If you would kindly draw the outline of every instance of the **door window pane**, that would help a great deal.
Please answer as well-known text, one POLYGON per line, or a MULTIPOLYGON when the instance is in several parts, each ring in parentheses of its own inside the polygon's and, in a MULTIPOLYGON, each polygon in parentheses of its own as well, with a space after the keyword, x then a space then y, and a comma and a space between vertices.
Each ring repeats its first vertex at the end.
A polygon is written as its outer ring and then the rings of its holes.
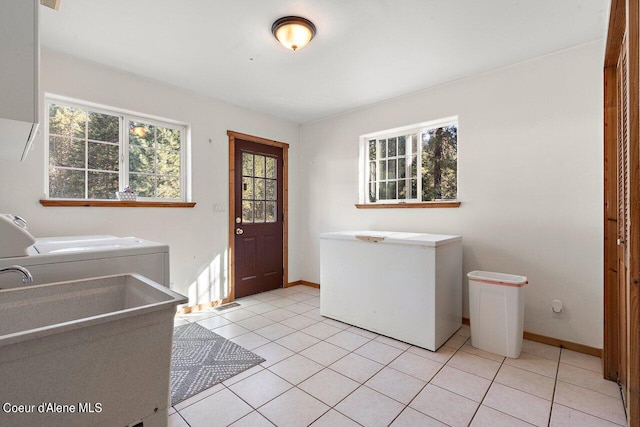
POLYGON ((277 184, 276 186, 277 182, 276 180, 266 180, 266 199, 269 200, 277 200, 277 189, 276 191, 277 184))
POLYGON ((263 179, 255 178, 255 197, 253 197, 257 200, 264 200, 265 198, 265 179, 263 179))
POLYGON ((259 155, 255 155, 254 158, 254 176, 259 177, 265 177, 265 156, 259 155))
POLYGON ((277 211, 276 202, 274 201, 269 201, 267 202, 266 203, 266 222, 272 223, 276 222, 277 218, 277 211))
POLYGON ((253 179, 248 177, 243 177, 242 182, 242 199, 253 199, 254 190, 253 189, 253 179))
POLYGON ((242 204, 242 222, 245 223, 252 223, 253 221, 253 201, 243 201, 242 204))
POLYGON ((264 222, 265 220, 265 202, 263 201, 255 201, 254 208, 254 222, 258 223, 259 222, 264 222))
POLYGON ((277 159, 270 157, 266 157, 266 176, 267 178, 276 179, 277 177, 277 159))
POLYGON ((243 153, 242 162, 242 170, 243 170, 242 174, 245 176, 253 176, 253 154, 247 153, 243 153))

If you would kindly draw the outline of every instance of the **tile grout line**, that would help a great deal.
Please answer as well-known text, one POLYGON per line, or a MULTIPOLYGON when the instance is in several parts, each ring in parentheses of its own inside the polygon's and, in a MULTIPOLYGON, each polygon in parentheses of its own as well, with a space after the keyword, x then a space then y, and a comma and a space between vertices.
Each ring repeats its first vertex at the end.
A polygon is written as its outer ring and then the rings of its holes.
POLYGON ((500 371, 500 370, 504 365, 505 360, 506 362, 506 357, 503 357, 502 362, 501 360, 500 365, 496 371, 488 387, 479 403, 470 420, 468 425, 470 425, 477 414, 477 413, 481 407, 489 391, 494 383, 497 376, 500 371))

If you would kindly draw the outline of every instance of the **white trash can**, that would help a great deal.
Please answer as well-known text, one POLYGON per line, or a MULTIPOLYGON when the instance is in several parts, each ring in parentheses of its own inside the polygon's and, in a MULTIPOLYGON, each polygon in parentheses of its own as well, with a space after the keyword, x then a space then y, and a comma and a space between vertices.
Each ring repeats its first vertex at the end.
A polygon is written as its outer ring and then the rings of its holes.
POLYGON ((469 298, 471 341, 471 346, 493 353, 512 358, 518 358, 522 349, 524 310, 524 287, 528 282, 526 277, 514 275, 482 271, 473 271, 467 274, 469 281, 469 298))

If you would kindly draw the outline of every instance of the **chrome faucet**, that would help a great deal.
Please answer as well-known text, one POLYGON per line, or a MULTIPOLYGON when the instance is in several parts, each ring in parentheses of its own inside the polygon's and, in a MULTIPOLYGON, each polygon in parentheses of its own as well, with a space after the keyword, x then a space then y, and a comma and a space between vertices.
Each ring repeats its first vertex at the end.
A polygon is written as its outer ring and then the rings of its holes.
POLYGON ((3 268, 0 269, 0 274, 4 273, 13 272, 20 274, 22 276, 21 280, 23 284, 28 284, 33 283, 33 277, 31 273, 25 268, 18 265, 14 265, 9 267, 3 268))

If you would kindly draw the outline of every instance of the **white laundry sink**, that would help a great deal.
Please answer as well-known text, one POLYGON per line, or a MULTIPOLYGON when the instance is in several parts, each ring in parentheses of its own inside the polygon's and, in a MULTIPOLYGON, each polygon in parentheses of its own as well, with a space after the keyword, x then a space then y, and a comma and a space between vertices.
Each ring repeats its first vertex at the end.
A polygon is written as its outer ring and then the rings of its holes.
POLYGON ((0 290, 0 377, 2 381, 2 400, 16 406, 16 412, 0 410, 0 425, 22 426, 47 425, 83 426, 88 425, 131 425, 143 420, 145 426, 166 425, 173 326, 173 320, 177 306, 188 301, 183 296, 140 275, 129 274, 0 290), (69 412, 57 413, 40 412, 40 403, 60 404, 69 412), (17 413, 19 405, 36 405, 31 412, 17 413))

